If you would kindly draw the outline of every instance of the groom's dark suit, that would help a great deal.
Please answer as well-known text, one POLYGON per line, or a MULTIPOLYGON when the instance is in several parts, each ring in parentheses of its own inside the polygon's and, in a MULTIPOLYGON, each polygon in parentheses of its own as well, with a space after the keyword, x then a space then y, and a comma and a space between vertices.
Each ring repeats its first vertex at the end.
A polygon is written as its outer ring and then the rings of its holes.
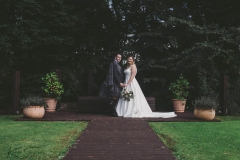
POLYGON ((124 78, 123 73, 122 67, 119 64, 119 63, 114 60, 110 65, 110 69, 109 67, 110 73, 113 73, 113 76, 111 76, 110 77, 111 81, 113 82, 113 86, 111 90, 111 96, 114 97, 119 98, 122 90, 122 86, 121 88, 120 83, 123 83, 124 78), (112 79, 111 79, 112 77, 114 78, 112 79), (111 71, 112 70, 114 71, 111 71))
POLYGON ((110 63, 110 66, 108 72, 107 77, 103 84, 102 84, 99 95, 103 97, 112 97, 119 98, 122 90, 122 86, 121 88, 120 83, 123 83, 124 79, 124 76, 122 68, 118 63, 118 62, 114 60, 114 61, 110 63))
POLYGON ((116 60, 115 60, 111 62, 110 65, 107 76, 106 80, 104 82, 101 87, 99 94, 99 96, 106 97, 108 98, 109 102, 112 107, 112 109, 114 109, 112 114, 115 115, 116 115, 115 107, 118 100, 121 94, 122 88, 120 85, 121 82, 122 84, 124 80, 124 76, 122 68, 116 60))

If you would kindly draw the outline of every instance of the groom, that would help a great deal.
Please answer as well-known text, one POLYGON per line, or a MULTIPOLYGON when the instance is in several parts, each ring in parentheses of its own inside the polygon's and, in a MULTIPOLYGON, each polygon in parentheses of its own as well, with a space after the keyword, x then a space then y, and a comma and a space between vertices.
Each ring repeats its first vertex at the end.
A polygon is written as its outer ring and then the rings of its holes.
POLYGON ((99 94, 99 96, 106 97, 108 98, 108 103, 110 104, 111 110, 111 115, 114 116, 118 116, 115 108, 119 98, 121 94, 122 89, 124 86, 123 82, 124 80, 124 76, 122 68, 119 64, 122 58, 121 54, 115 54, 114 60, 110 63, 110 65, 106 79, 102 85, 99 94))

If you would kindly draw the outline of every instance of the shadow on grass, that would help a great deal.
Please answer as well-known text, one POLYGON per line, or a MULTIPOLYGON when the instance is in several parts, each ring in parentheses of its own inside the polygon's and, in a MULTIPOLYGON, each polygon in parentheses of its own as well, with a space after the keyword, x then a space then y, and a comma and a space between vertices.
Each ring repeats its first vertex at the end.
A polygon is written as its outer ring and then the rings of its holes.
POLYGON ((17 119, 18 118, 20 118, 24 116, 20 114, 18 115, 0 115, 0 122, 1 120, 8 121, 13 121, 17 119))
POLYGON ((34 157, 34 158, 39 157, 37 156, 45 153, 43 152, 41 152, 40 147, 32 146, 28 146, 30 147, 10 147, 7 154, 7 158, 20 159, 28 159, 34 157))
POLYGON ((216 116, 216 118, 218 118, 223 121, 240 121, 240 114, 239 116, 233 115, 229 116, 216 116))
POLYGON ((161 138, 170 150, 175 151, 174 147, 175 149, 175 143, 176 143, 169 135, 165 134, 161 134, 157 135, 160 137, 160 140, 161 138))

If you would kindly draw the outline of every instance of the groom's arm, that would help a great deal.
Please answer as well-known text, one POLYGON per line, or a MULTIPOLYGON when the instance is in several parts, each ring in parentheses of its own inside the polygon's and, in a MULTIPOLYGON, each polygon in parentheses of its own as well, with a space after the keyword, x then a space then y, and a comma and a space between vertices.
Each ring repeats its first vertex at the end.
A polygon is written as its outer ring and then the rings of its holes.
POLYGON ((107 77, 108 78, 104 81, 107 83, 107 86, 113 86, 114 82, 113 68, 113 63, 110 63, 108 72, 107 77))

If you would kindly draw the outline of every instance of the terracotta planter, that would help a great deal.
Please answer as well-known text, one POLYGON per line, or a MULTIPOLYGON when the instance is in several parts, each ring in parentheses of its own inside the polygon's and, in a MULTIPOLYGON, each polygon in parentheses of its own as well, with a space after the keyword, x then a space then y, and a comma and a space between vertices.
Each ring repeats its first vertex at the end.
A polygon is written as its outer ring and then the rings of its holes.
POLYGON ((23 113, 25 117, 32 118, 42 118, 44 115, 45 111, 44 106, 28 106, 23 108, 23 113))
POLYGON ((45 101, 47 106, 46 111, 49 112, 55 112, 56 107, 57 103, 57 100, 54 98, 44 98, 45 101))
POLYGON ((184 112, 185 111, 186 99, 182 100, 174 99, 172 99, 174 111, 177 112, 184 112))
POLYGON ((213 109, 199 109, 195 108, 194 113, 194 114, 197 119, 208 120, 213 120, 215 116, 215 110, 213 109))

